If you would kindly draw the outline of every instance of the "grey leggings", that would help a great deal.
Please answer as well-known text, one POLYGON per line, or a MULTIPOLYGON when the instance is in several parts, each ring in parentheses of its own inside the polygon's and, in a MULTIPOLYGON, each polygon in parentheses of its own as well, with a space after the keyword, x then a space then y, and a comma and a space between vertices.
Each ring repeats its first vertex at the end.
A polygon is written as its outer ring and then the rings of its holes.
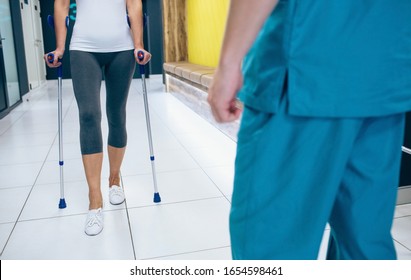
POLYGON ((104 75, 106 87, 106 112, 109 126, 108 145, 118 148, 122 148, 126 146, 127 142, 126 119, 126 104, 129 90, 135 67, 135 62, 133 50, 127 51, 107 53, 94 53, 72 50, 70 53, 71 72, 74 92, 79 111, 80 127, 80 139, 81 151, 82 155, 89 154, 99 153, 103 151, 103 146, 101 126, 102 113, 101 115, 100 92, 103 74, 104 75))

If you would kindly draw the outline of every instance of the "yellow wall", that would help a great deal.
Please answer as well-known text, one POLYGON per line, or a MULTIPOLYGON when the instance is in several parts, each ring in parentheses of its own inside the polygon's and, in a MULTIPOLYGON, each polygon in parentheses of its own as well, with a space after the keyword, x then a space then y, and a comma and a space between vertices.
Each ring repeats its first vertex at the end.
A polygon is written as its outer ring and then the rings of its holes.
POLYGON ((223 37, 228 10, 229 0, 186 0, 187 10, 187 34, 188 58, 191 63, 214 67, 217 66, 223 37))

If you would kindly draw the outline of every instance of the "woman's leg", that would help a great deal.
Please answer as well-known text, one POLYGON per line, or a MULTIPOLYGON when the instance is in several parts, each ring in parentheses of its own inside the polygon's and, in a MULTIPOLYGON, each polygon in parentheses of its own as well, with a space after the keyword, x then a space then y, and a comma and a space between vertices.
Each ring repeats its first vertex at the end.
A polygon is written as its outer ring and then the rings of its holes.
POLYGON ((102 207, 101 180, 101 173, 103 156, 102 149, 101 115, 100 92, 102 76, 101 67, 98 61, 94 55, 86 52, 74 51, 70 51, 71 61, 71 69, 74 92, 79 110, 80 128, 80 141, 83 163, 89 189, 89 209, 96 209, 102 207))
POLYGON ((123 52, 113 53, 113 57, 109 64, 106 65, 105 72, 105 78, 107 93, 106 110, 109 126, 108 147, 108 151, 110 166, 109 186, 120 186, 120 170, 124 155, 127 142, 126 119, 126 106, 129 90, 135 67, 135 63, 133 51, 125 51, 123 52))
POLYGON ((109 145, 108 148, 109 164, 110 168, 109 183, 110 188, 112 185, 120 186, 120 169, 124 156, 126 147, 121 148, 117 148, 109 145))
POLYGON ((83 164, 89 189, 89 210, 101 208, 103 205, 102 201, 101 184, 101 174, 103 157, 103 153, 96 153, 82 156, 83 164))

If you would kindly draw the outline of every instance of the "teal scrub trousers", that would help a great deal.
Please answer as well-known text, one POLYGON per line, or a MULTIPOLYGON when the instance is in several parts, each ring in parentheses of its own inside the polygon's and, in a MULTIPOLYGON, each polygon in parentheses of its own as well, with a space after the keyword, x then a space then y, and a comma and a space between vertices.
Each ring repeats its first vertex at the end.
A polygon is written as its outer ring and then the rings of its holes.
POLYGON ((235 169, 234 187, 230 217, 230 230, 233 259, 296 259, 300 260, 317 259, 325 227, 328 221, 331 231, 327 259, 396 259, 396 254, 391 233, 390 234, 396 201, 404 125, 404 114, 365 118, 330 118, 298 117, 287 114, 287 103, 283 100, 279 111, 274 114, 257 111, 245 106, 239 133, 235 169))

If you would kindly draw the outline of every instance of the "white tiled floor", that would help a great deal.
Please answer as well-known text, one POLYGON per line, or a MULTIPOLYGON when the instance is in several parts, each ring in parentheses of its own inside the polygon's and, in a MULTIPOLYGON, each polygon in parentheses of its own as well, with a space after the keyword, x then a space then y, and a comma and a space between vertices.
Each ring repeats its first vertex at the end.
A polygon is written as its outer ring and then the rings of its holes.
MULTIPOLYGON (((29 101, 25 101, 0 122, 0 259, 141 259, 183 260, 200 259, 231 259, 228 229, 228 219, 230 206, 236 143, 164 91, 160 76, 153 76, 147 80, 158 184, 162 200, 161 204, 153 204, 152 178, 140 80, 133 81, 128 104, 128 147, 122 170, 122 182, 126 193, 127 203, 116 207, 105 202, 105 227, 102 233, 94 238, 84 235, 83 226, 88 207, 87 188, 79 150, 77 109, 74 99, 71 81, 63 80, 64 135, 64 157, 65 195, 68 207, 62 210, 58 209, 59 193, 59 178, 57 128, 57 84, 52 81, 42 88, 32 93, 29 101)), ((411 205, 397 206, 393 230, 399 259, 411 259, 411 205)), ((319 257, 324 258, 329 229, 326 229, 319 257)), ((108 165, 105 157, 102 176, 103 182, 107 182, 108 165)), ((106 119, 103 119, 103 133, 107 133, 106 119)), ((108 194, 108 188, 104 185, 103 194, 105 198, 108 194)))

